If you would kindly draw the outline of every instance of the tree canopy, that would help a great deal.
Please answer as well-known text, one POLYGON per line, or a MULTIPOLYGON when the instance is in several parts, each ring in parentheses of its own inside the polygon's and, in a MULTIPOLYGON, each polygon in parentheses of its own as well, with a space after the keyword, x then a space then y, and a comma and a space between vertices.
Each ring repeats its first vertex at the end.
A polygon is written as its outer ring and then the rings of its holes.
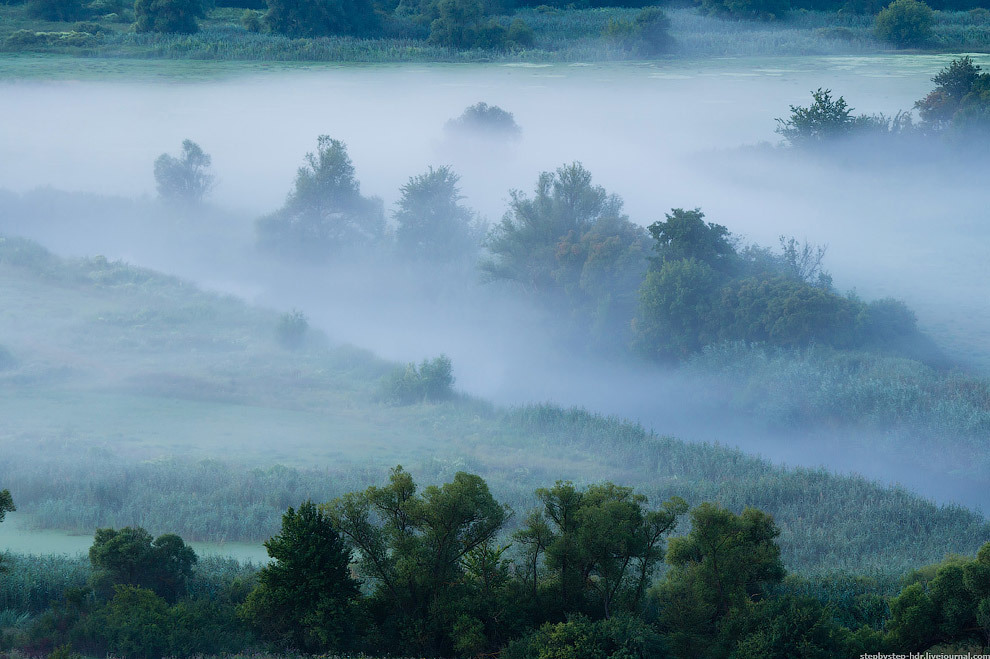
POLYGON ((194 205, 202 202, 215 185, 215 178, 209 171, 212 159, 210 155, 206 154, 199 145, 187 139, 182 142, 182 154, 179 158, 163 153, 155 160, 154 169, 157 190, 160 198, 168 202, 186 205, 194 205))
POLYGON ((89 554, 93 569, 93 588, 104 597, 108 597, 116 585, 129 585, 147 588, 171 603, 185 594, 187 581, 197 560, 195 552, 177 535, 165 534, 153 539, 150 533, 139 527, 125 527, 118 530, 107 528, 97 530, 89 554))

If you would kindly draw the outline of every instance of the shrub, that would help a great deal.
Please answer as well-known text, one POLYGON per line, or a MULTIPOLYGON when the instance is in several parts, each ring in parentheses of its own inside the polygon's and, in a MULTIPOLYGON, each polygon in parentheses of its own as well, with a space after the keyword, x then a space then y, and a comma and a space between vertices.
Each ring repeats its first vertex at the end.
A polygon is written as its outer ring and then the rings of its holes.
POLYGON ((412 362, 405 367, 396 370, 383 381, 382 396, 385 401, 393 404, 404 405, 425 401, 436 402, 451 398, 453 394, 453 386, 455 379, 452 373, 452 362, 445 354, 431 360, 424 360, 418 367, 412 362))
POLYGON ((50 21, 73 21, 83 17, 85 11, 81 0, 31 0, 28 6, 28 13, 32 17, 50 21))
POLYGON ((899 47, 923 45, 931 39, 934 20, 934 13, 928 5, 918 0, 894 0, 876 16, 874 31, 877 38, 899 47))
POLYGON ((662 658, 668 656, 663 639, 649 624, 635 617, 622 615, 606 620, 593 621, 577 614, 564 623, 547 624, 519 640, 510 643, 502 655, 505 659, 544 659, 555 658, 608 659, 630 659, 636 657, 662 658))
POLYGON ((246 9, 241 16, 240 21, 242 26, 249 32, 260 32, 261 28, 261 14, 254 10, 246 9))
POLYGON ((292 37, 315 37, 339 35, 366 36, 371 34, 379 28, 379 21, 371 0, 267 0, 268 8, 263 21, 272 32, 292 37))
POLYGON ((279 344, 286 349, 293 350, 299 349, 304 343, 309 327, 308 321, 305 315, 299 310, 294 310, 281 315, 276 330, 276 336, 279 344))
POLYGON ((215 178, 208 170, 211 164, 211 157, 196 143, 187 139, 182 142, 182 157, 178 158, 162 153, 154 162, 154 175, 159 196, 162 200, 173 203, 189 205, 200 204, 214 186, 215 178))
POLYGON ((450 133, 468 134, 515 139, 519 137, 521 130, 514 118, 513 114, 496 105, 490 105, 484 102, 479 102, 465 109, 460 116, 447 122, 444 129, 450 133))
POLYGON ((752 19, 771 20, 782 17, 790 7, 790 0, 701 0, 702 9, 712 14, 718 15, 752 19))
POLYGON ((534 46, 535 42, 535 34, 531 27, 522 18, 514 18, 509 26, 507 36, 508 40, 517 46, 525 48, 530 48, 534 46))
POLYGON ((191 34, 197 32, 199 28, 196 19, 205 17, 206 8, 202 0, 136 0, 134 7, 135 17, 135 31, 140 32, 149 32, 191 34))

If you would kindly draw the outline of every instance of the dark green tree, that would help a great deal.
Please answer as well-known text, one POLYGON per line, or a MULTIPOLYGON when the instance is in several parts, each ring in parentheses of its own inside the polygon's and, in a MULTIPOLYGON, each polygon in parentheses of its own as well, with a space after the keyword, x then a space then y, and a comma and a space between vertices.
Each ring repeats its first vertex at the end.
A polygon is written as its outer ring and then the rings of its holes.
POLYGON ((188 34, 196 33, 199 28, 196 19, 206 17, 206 7, 203 0, 136 0, 134 5, 135 19, 135 31, 141 32, 177 33, 188 34))
POLYGON ((458 185, 459 177, 447 166, 431 168, 425 173, 411 178, 400 190, 401 195, 395 215, 397 226, 395 237, 398 251, 408 258, 425 260, 434 263, 474 257, 480 241, 472 212, 460 203, 462 198, 458 185))
POLYGON ((877 38, 899 47, 906 47, 923 45, 931 39, 934 20, 934 13, 930 7, 921 0, 894 0, 876 15, 874 27, 874 32, 877 38))
POLYGON ((28 14, 32 17, 48 21, 56 21, 65 22, 78 20, 86 17, 87 11, 81 0, 30 0, 27 6, 28 14))
POLYGON ((496 105, 490 105, 484 102, 479 102, 465 109, 459 117, 449 120, 445 125, 445 131, 457 135, 478 135, 507 140, 517 139, 521 134, 521 129, 516 122, 513 114, 496 105))
POLYGON ((187 581, 191 576, 197 557, 193 549, 185 545, 181 538, 173 534, 166 534, 153 539, 150 533, 139 527, 125 527, 117 530, 111 528, 97 529, 94 538, 94 542, 89 551, 89 557, 94 570, 92 579, 95 591, 104 597, 109 597, 115 585, 131 585, 149 589, 171 603, 185 594, 187 581))
POLYGON ((856 127, 857 119, 852 113, 853 108, 849 108, 843 97, 833 99, 831 90, 820 88, 812 93, 814 103, 807 107, 790 105, 791 115, 787 120, 778 118, 776 131, 792 146, 805 146, 824 143, 850 135, 856 127))
MULTIPOLYGON (((5 517, 6 513, 16 511, 12 496, 9 490, 5 489, 0 491, 0 523, 2 523, 5 517)), ((3 566, 3 556, 0 554, 0 574, 6 570, 3 566)))
POLYGON ((635 616, 624 614, 607 620, 593 620, 581 615, 572 616, 565 622, 545 624, 537 630, 512 643, 499 656, 503 659, 664 659, 668 656, 664 641, 652 626, 635 616))
POLYGON ((376 32, 381 25, 372 0, 267 0, 268 9, 261 22, 272 32, 292 37, 320 37, 338 35, 367 36, 376 32))
POLYGON ((154 173, 158 194, 163 201, 184 205, 195 205, 201 203, 214 186, 216 178, 209 172, 211 157, 203 151, 199 145, 187 139, 182 142, 182 154, 179 158, 166 154, 161 154, 154 162, 154 173))
POLYGON ((782 18, 790 8, 791 4, 789 0, 701 0, 702 9, 707 12, 716 15, 750 19, 771 20, 782 18))
POLYGON ((307 153, 305 165, 298 170, 293 189, 289 194, 282 209, 258 221, 259 242, 264 247, 287 257, 302 257, 318 263, 367 248, 380 241, 384 233, 385 224, 381 200, 361 196, 359 183, 356 179, 354 169, 343 142, 324 135, 319 137, 317 153, 307 153))
MULTIPOLYGON (((388 485, 346 495, 327 504, 326 508, 340 532, 357 552, 359 571, 369 579, 378 633, 384 638, 390 651, 449 655, 457 644, 463 647, 478 645, 478 630, 493 630, 495 617, 491 610, 473 610, 466 604, 474 599, 484 580, 476 573, 472 579, 468 572, 469 559, 491 544, 511 513, 492 497, 484 480, 475 475, 459 472, 452 481, 441 486, 429 486, 419 493, 411 476, 398 466, 392 472, 388 485)), ((494 606, 499 598, 492 598, 488 606, 494 606)))
MULTIPOLYGON (((932 80, 937 85, 925 98, 918 101, 915 106, 919 111, 925 128, 934 133, 951 128, 953 133, 963 136, 976 132, 981 133, 984 139, 990 127, 990 74, 981 72, 981 67, 973 63, 970 57, 966 56, 952 61, 949 66, 943 69, 932 80)), ((975 143, 986 143, 979 134, 975 143)))
POLYGON ((308 500, 296 511, 291 508, 283 515, 281 532, 267 541, 265 546, 272 561, 258 572, 258 584, 241 607, 241 615, 267 639, 282 647, 311 652, 321 652, 344 648, 354 640, 356 611, 352 605, 359 594, 359 584, 350 574, 351 551, 343 542, 329 516, 308 500))
POLYGON ((720 272, 728 272, 735 268, 737 255, 730 233, 727 228, 721 225, 704 221, 704 213, 699 209, 687 210, 676 208, 666 215, 666 220, 653 223, 647 228, 654 241, 654 247, 657 257, 654 261, 655 268, 667 262, 689 259, 695 259, 720 272))

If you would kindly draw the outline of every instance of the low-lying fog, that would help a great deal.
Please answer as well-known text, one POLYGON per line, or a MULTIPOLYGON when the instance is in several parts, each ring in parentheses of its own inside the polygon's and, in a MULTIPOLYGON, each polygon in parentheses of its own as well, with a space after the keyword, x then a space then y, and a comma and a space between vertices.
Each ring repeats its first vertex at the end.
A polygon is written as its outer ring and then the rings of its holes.
MULTIPOLYGON (((466 203, 494 223, 506 209, 509 189, 532 190, 539 172, 580 160, 606 189, 621 196, 631 220, 648 225, 673 207, 697 208, 744 239, 773 247, 782 234, 829 246, 825 264, 840 291, 854 288, 865 298, 892 296, 906 300, 918 313, 920 323, 954 358, 985 372, 990 364, 988 169, 957 162, 919 163, 872 160, 868 148, 844 161, 803 158, 744 147, 777 140, 774 118, 789 115, 788 104, 808 105, 811 90, 830 87, 860 113, 906 111, 933 86, 929 80, 952 56, 899 56, 701 61, 589 66, 418 65, 290 69, 212 79, 157 81, 1 81, 0 90, 0 187, 20 194, 41 186, 125 197, 153 195, 152 161, 162 152, 176 153, 183 139, 193 139, 211 155, 219 183, 210 201, 224 212, 216 225, 192 228, 192 238, 175 236, 171 224, 152 232, 95 216, 94 204, 70 218, 57 204, 38 216, 0 217, 0 232, 27 234, 61 254, 102 255, 172 272, 280 309, 298 307, 335 339, 351 342, 393 359, 410 362, 444 352, 452 357, 460 389, 504 403, 551 400, 635 419, 664 433, 731 444, 793 464, 817 464, 898 480, 927 494, 986 507, 985 493, 968 483, 933 483, 919 470, 876 464, 868 450, 809 445, 753 432, 744 419, 717 418, 708 410, 692 412, 680 386, 657 369, 577 359, 554 352, 551 338, 536 331, 538 314, 493 288, 481 301, 460 289, 451 295, 385 272, 291 272, 260 261, 253 249, 253 219, 282 205, 304 153, 315 149, 317 135, 326 133, 347 143, 364 194, 380 196, 390 210, 402 184, 431 165, 450 164, 460 176, 466 203), (457 147, 444 139, 443 124, 478 100, 513 111, 523 133, 518 144, 457 147)), ((973 57, 986 67, 990 56, 973 57)))

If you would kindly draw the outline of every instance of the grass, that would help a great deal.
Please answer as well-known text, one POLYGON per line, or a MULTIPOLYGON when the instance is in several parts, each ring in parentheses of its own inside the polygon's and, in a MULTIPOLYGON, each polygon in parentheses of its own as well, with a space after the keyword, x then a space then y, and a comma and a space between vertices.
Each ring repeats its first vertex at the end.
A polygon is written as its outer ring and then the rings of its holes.
MULTIPOLYGON (((239 24, 241 9, 219 8, 212 10, 196 35, 134 34, 126 13, 92 17, 87 23, 65 23, 41 21, 28 17, 26 5, 0 5, 0 53, 32 52, 106 58, 187 59, 217 61, 386 63, 391 62, 547 62, 610 61, 636 59, 638 55, 602 34, 610 21, 631 21, 638 11, 622 8, 538 11, 529 9, 498 19, 506 25, 516 16, 528 22, 534 30, 535 42, 532 48, 503 51, 475 50, 463 51, 426 44, 420 27, 400 25, 389 31, 396 36, 363 39, 348 37, 297 39, 249 32, 239 24)), ((669 8, 675 45, 671 57, 867 54, 891 51, 872 36, 872 17, 796 10, 778 22, 734 21, 703 15, 693 8, 669 8)), ((938 12, 931 51, 986 52, 990 49, 990 23, 982 14, 967 12, 938 12)))

